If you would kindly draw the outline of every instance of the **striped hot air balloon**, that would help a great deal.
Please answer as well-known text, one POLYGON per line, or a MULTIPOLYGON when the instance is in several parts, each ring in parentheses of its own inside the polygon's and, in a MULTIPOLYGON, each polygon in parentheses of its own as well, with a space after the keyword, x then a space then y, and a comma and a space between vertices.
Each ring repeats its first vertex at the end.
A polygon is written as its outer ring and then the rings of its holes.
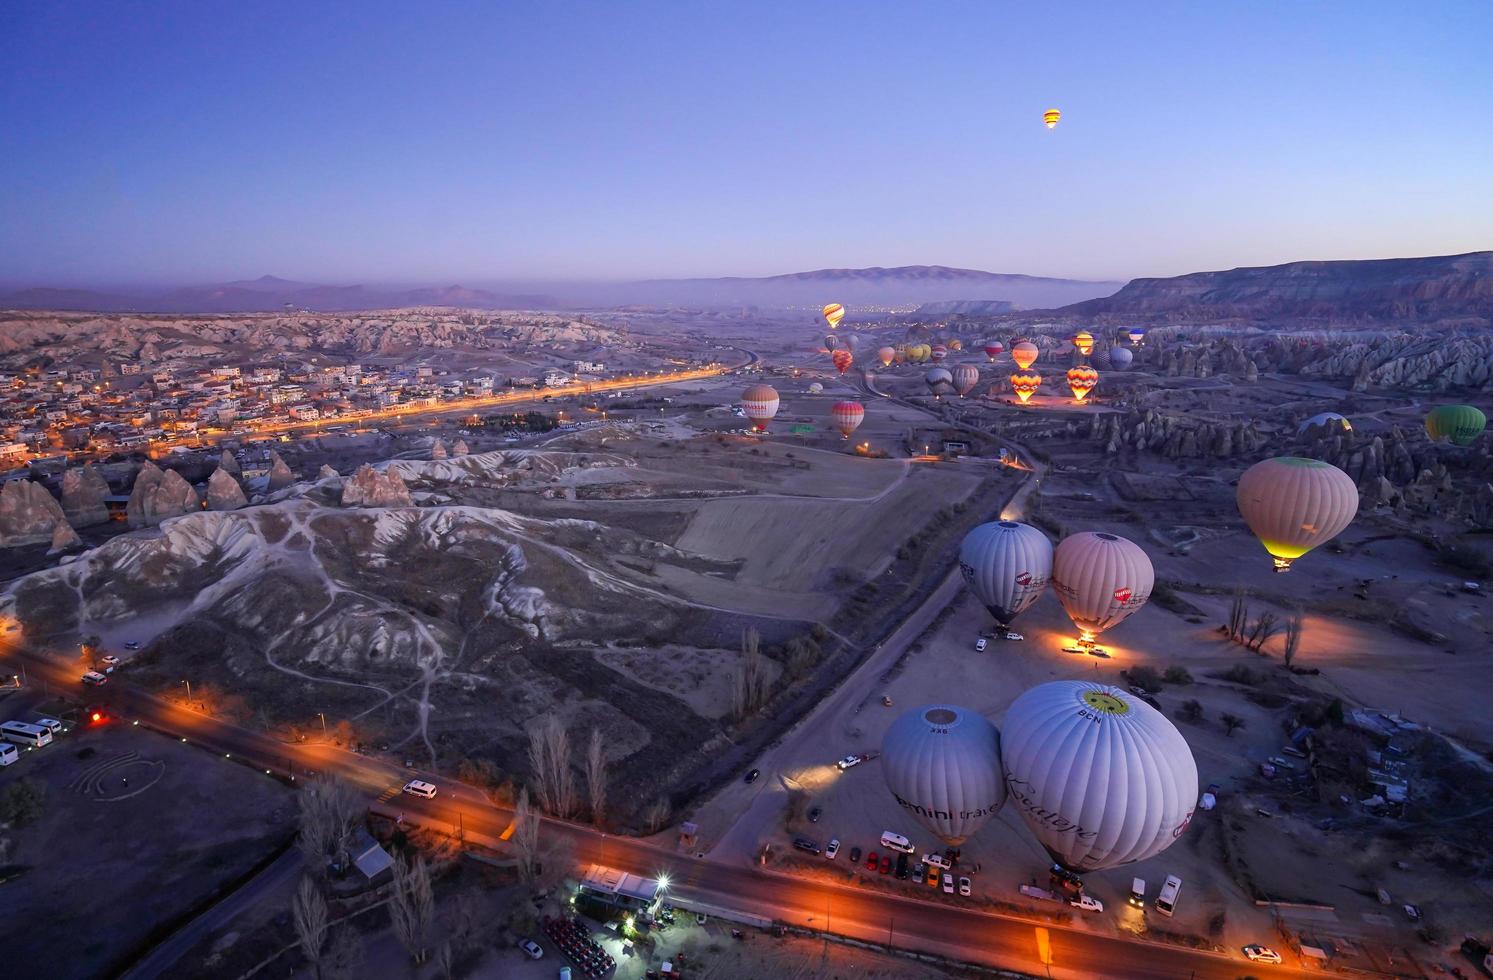
POLYGON ((990 341, 985 344, 984 350, 990 362, 994 362, 997 358, 1004 350, 1003 344, 998 341, 990 341))
POLYGON ((957 338, 950 340, 947 345, 950 351, 959 352, 964 348, 961 340, 957 338))
POLYGON ((893 347, 887 346, 883 346, 878 351, 878 358, 881 362, 883 367, 887 367, 891 365, 896 357, 897 353, 893 347))
POLYGON ((1053 129, 1059 123, 1061 116, 1061 111, 1055 108, 1045 110, 1043 117, 1044 125, 1049 129, 1053 129))
POLYGON ((1085 330, 1079 332, 1073 337, 1071 342, 1081 355, 1087 356, 1091 354, 1093 350, 1095 341, 1093 335, 1089 332, 1085 330))
POLYGON ((1097 384, 1099 379, 1099 372, 1089 365, 1079 365, 1067 370, 1067 380, 1076 402, 1082 402, 1097 384))
POLYGON ((852 353, 846 349, 842 348, 833 351, 831 356, 832 362, 838 373, 842 375, 851 367, 854 359, 852 353))
POLYGON ((947 356, 949 352, 948 347, 942 344, 935 344, 930 349, 930 354, 931 358, 935 363, 943 361, 947 356))
POLYGON ((853 431, 862 423, 865 413, 863 405, 854 401, 840 401, 833 405, 831 411, 832 420, 844 438, 848 438, 853 431))
POLYGON ((753 421, 753 429, 757 431, 766 431, 767 425, 776 414, 779 406, 779 394, 773 387, 763 384, 754 384, 745 389, 742 396, 742 404, 747 417, 753 421))
POLYGON ((831 329, 835 329, 844 317, 846 312, 845 308, 842 304, 836 303, 831 303, 823 307, 822 314, 831 329))
POLYGON ((932 394, 937 398, 954 390, 952 373, 943 367, 934 367, 925 374, 925 382, 932 394))
POLYGON ((1117 370, 1127 370, 1133 361, 1133 353, 1129 348, 1121 346, 1115 346, 1108 351, 1111 368, 1117 370))
POLYGON ((840 340, 838 336, 834 334, 827 334, 824 338, 824 346, 826 350, 832 352, 840 346, 840 340))
POLYGON ((1038 357, 1039 349, 1034 343, 1028 340, 1022 340, 1013 344, 1011 349, 1013 361, 1024 371, 1028 370, 1038 357))
POLYGON ((1041 376, 1035 372, 1023 371, 1011 375, 1009 379, 1013 390, 1022 404, 1027 403, 1031 396, 1036 393, 1042 381, 1041 376))
POLYGON ((965 396, 979 383, 979 371, 973 364, 958 364, 952 370, 952 380, 955 389, 961 397, 965 396))

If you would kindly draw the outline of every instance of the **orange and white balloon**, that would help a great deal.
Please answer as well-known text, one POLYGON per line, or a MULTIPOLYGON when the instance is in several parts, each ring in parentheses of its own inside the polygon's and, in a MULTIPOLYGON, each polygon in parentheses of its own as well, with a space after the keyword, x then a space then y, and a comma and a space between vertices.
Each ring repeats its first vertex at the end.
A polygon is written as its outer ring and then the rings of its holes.
POLYGON ((890 366, 893 362, 897 355, 897 351, 893 347, 887 346, 883 346, 878 351, 878 358, 881 362, 883 367, 890 366))
POLYGON ((1071 339, 1074 346, 1082 355, 1087 356, 1091 354, 1093 350, 1095 341, 1093 335, 1087 331, 1080 331, 1071 339))
POLYGON ((780 401, 778 392, 769 385, 761 384, 750 385, 743 393, 742 405, 746 415, 753 423, 753 430, 765 431, 768 423, 773 419, 778 410, 780 401))
POLYGON ((848 349, 841 348, 832 352, 831 356, 832 362, 838 373, 842 375, 850 368, 853 363, 854 358, 852 353, 848 349))
POLYGON ((1025 339, 1012 345, 1012 360, 1024 371, 1028 370, 1038 357, 1040 349, 1032 342, 1025 339))
POLYGON ((831 417, 844 438, 848 438, 853 431, 861 424, 864 419, 865 411, 863 405, 854 401, 842 401, 834 404, 831 410, 831 417))

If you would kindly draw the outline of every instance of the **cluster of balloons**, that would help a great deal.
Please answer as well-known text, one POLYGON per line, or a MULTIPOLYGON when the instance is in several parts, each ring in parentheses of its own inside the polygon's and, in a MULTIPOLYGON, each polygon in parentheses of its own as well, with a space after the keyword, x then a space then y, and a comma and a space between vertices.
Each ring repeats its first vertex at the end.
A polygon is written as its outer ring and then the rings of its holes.
POLYGON ((1191 819, 1198 793, 1197 765, 1183 736, 1163 714, 1120 688, 1083 681, 1058 681, 1038 685, 1019 696, 1006 713, 1004 734, 976 711, 948 704, 929 704, 905 713, 891 725, 882 742, 883 777, 898 803, 948 846, 959 846, 975 833, 1011 799, 1032 835, 1057 864, 1076 872, 1107 869, 1155 856, 1179 838, 1191 819))

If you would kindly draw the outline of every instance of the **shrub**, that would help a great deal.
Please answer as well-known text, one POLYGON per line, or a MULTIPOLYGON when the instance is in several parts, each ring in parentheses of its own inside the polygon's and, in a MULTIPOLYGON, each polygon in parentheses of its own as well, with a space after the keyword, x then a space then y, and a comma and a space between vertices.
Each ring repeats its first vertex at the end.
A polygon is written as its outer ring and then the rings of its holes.
POLYGON ((1189 685, 1194 682, 1192 677, 1185 667, 1178 666, 1171 666, 1166 669, 1162 675, 1162 678, 1166 683, 1180 685, 1189 685))
POLYGON ((1182 704, 1178 710, 1177 715, 1180 718, 1187 721, 1196 723, 1202 720, 1204 714, 1204 710, 1200 702, 1195 699, 1189 699, 1182 704))
POLYGON ((0 791, 0 823, 5 823, 24 826, 39 818, 43 814, 45 799, 45 788, 34 780, 25 777, 0 791))
POLYGON ((1128 669, 1126 675, 1131 684, 1147 691, 1156 691, 1162 687, 1162 676, 1158 671, 1148 665, 1138 665, 1128 669))

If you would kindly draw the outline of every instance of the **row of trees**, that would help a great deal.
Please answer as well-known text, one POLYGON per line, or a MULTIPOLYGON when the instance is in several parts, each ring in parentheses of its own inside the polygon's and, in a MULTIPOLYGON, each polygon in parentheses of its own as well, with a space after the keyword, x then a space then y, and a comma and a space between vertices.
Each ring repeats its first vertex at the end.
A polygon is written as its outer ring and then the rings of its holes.
POLYGON ((1251 622, 1246 590, 1241 586, 1234 592, 1225 629, 1230 639, 1255 652, 1261 652, 1263 645, 1276 634, 1283 634, 1282 655, 1284 664, 1290 668, 1298 651, 1304 627, 1304 613, 1299 607, 1293 608, 1283 622, 1275 612, 1266 610, 1251 622))

